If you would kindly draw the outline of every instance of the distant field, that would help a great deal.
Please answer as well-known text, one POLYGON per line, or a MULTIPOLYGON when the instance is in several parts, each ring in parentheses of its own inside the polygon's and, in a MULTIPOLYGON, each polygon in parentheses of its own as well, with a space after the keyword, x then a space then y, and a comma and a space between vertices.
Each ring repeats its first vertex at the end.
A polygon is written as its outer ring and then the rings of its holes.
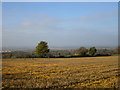
POLYGON ((85 88, 118 88, 118 64, 118 56, 111 56, 107 57, 91 57, 71 58, 40 58, 18 59, 3 59, 3 63, 2 61, 3 67, 3 73, 2 71, 3 76, 3 80, 2 85, 3 83, 3 88, 85 88))

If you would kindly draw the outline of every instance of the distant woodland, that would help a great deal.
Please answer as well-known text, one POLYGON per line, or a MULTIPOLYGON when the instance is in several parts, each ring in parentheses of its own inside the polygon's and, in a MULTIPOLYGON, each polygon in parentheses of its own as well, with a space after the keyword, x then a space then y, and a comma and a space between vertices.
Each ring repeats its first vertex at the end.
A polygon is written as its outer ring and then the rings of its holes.
POLYGON ((36 46, 35 50, 29 51, 16 51, 3 53, 1 54, 2 58, 65 58, 80 57, 93 57, 102 56, 106 56, 117 55, 119 53, 120 49, 120 47, 114 49, 110 48, 109 49, 105 48, 104 49, 100 48, 99 49, 95 47, 85 48, 86 47, 81 47, 77 49, 72 49, 56 50, 52 50, 51 48, 51 51, 48 47, 47 42, 42 41, 36 46))

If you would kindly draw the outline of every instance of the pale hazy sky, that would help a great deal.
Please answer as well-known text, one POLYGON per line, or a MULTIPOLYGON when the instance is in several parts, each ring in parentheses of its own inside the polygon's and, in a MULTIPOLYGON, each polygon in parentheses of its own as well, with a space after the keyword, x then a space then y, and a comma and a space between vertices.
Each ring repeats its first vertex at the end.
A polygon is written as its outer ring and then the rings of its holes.
POLYGON ((71 2, 72 3, 68 2, 67 3, 63 2, 56 2, 58 3, 48 2, 45 3, 41 2, 28 2, 18 3, 8 2, 4 2, 2 7, 3 9, 3 14, 2 12, 3 18, 3 23, 2 21, 3 27, 3 34, 2 32, 3 38, 3 47, 34 47, 36 46, 38 42, 43 40, 47 42, 50 47, 70 47, 91 46, 109 46, 107 47, 117 46, 118 40, 118 3, 116 2, 106 2, 100 3, 96 2, 84 2, 86 3, 80 2, 75 3, 71 2))

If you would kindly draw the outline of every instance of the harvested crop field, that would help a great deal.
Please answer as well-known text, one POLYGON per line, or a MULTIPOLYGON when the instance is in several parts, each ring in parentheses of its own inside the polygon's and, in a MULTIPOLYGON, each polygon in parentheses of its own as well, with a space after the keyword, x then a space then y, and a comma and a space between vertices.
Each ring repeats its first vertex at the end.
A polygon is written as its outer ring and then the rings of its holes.
POLYGON ((3 77, 1 78, 3 79, 2 84, 2 88, 118 88, 118 77, 119 79, 118 70, 118 56, 109 56, 107 57, 90 57, 70 58, 35 58, 11 59, 3 59, 2 64, 3 64, 2 71, 3 69, 2 73, 3 77))

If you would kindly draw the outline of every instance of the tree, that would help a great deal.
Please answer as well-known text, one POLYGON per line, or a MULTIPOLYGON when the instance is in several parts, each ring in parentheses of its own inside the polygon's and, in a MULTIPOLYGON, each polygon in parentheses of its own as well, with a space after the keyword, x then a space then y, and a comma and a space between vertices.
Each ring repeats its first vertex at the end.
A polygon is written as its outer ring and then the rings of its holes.
POLYGON ((90 56, 94 56, 97 51, 96 47, 91 47, 88 52, 90 56))
POLYGON ((86 56, 88 51, 85 47, 81 47, 76 51, 75 55, 78 56, 86 56))
POLYGON ((38 44, 36 47, 35 54, 40 57, 46 57, 49 51, 49 49, 47 43, 48 42, 42 41, 39 43, 38 44))

